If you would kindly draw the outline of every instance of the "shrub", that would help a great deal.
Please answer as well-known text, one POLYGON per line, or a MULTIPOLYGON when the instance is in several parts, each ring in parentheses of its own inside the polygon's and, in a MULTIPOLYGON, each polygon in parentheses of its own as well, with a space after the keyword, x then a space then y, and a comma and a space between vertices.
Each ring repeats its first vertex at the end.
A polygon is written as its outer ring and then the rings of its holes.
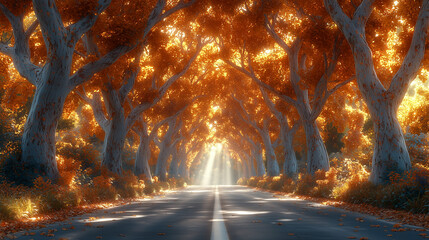
POLYGON ((170 184, 167 182, 158 182, 158 186, 159 185, 161 189, 159 190, 169 190, 170 188, 170 184))
POLYGON ((257 187, 258 182, 262 179, 258 177, 252 177, 247 180, 247 185, 251 186, 252 187, 257 187))
POLYGON ((293 193, 295 191, 296 187, 296 183, 293 179, 286 177, 285 177, 283 181, 283 184, 282 191, 288 193, 293 193))
POLYGON ((176 187, 178 188, 182 188, 187 186, 187 184, 184 178, 178 178, 176 182, 176 187))
POLYGON ((145 195, 149 195, 155 192, 155 189, 152 183, 148 184, 147 184, 144 189, 143 192, 145 195))
POLYGON ((282 176, 278 176, 271 178, 271 180, 268 184, 268 189, 274 191, 281 191, 283 187, 284 181, 282 176))
POLYGON ((314 187, 315 185, 315 181, 313 177, 309 174, 304 174, 300 173, 298 178, 296 186, 296 191, 294 191, 298 194, 305 195, 309 195, 314 187))
POLYGON ((250 187, 252 185, 248 184, 248 180, 245 178, 240 178, 237 180, 237 184, 240 185, 247 185, 247 183, 250 187))
POLYGON ((414 169, 402 175, 392 173, 390 176, 390 183, 386 185, 375 186, 368 181, 368 174, 358 174, 352 175, 348 181, 344 184, 335 188, 333 192, 334 198, 344 201, 359 204, 364 203, 373 205, 378 207, 387 208, 410 211, 416 213, 429 213, 428 209, 429 203, 427 179, 429 175, 424 169, 414 169))
POLYGON ((30 197, 9 198, 1 197, 0 202, 0 219, 7 220, 14 220, 22 217, 31 215, 35 213, 35 204, 31 199, 30 197))
POLYGON ((312 189, 311 194, 312 196, 317 197, 322 197, 326 198, 330 197, 332 192, 334 188, 338 183, 336 178, 337 172, 336 168, 332 167, 327 172, 320 170, 318 170, 315 174, 315 178, 316 186, 312 189))

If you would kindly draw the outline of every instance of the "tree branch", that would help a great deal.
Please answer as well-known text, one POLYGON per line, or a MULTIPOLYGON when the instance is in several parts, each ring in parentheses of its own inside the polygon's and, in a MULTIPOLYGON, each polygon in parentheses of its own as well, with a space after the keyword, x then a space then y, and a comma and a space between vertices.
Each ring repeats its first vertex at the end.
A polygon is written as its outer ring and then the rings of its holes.
POLYGON ((171 77, 161 86, 159 90, 159 94, 155 101, 155 103, 156 103, 162 99, 162 98, 165 94, 170 86, 177 80, 185 74, 189 69, 192 64, 198 56, 205 44, 202 43, 201 38, 199 38, 197 48, 195 53, 190 59, 183 69, 177 74, 176 74, 171 77))
POLYGON ((327 101, 328 98, 336 91, 343 86, 347 84, 356 78, 357 77, 353 75, 353 76, 346 80, 338 84, 333 88, 331 90, 327 91, 323 98, 319 101, 321 103, 315 105, 317 106, 313 109, 310 119, 315 121, 320 114, 323 109, 324 106, 327 101))
POLYGON ((91 79, 93 75, 102 70, 103 70, 113 64, 119 58, 134 48, 137 45, 132 45, 128 46, 120 46, 111 51, 105 55, 101 58, 93 62, 87 64, 81 68, 74 74, 69 79, 70 84, 70 88, 72 89, 81 84, 91 79))
POLYGON ((106 117, 106 116, 102 108, 101 97, 99 92, 94 92, 93 95, 93 99, 89 98, 84 91, 82 94, 80 91, 76 90, 75 93, 77 93, 80 98, 84 101, 90 105, 93 111, 94 118, 95 118, 97 122, 100 126, 105 132, 108 130, 108 126, 110 122, 106 117))
POLYGON ((425 45, 427 37, 429 26, 429 0, 424 0, 415 26, 412 41, 410 47, 404 60, 401 66, 393 78, 390 86, 387 93, 393 96, 394 105, 397 109, 402 101, 407 91, 410 84, 416 77, 425 53, 425 45))
POLYGON ((38 20, 35 20, 26 31, 25 33, 26 37, 26 39, 28 42, 31 36, 37 28, 39 25, 39 24, 38 20))
MULTIPOLYGON (((21 76, 25 78, 31 83, 36 86, 39 84, 40 76, 42 69, 31 62, 31 54, 29 44, 29 39, 24 29, 23 16, 16 16, 0 2, 0 9, 7 18, 12 26, 15 43, 13 47, 8 46, 9 43, 0 43, 0 52, 12 58, 15 67, 18 71, 21 76)), ((30 27, 28 33, 32 32, 30 27)))
POLYGON ((375 0, 363 0, 362 2, 356 10, 353 17, 353 21, 356 25, 360 31, 362 35, 365 35, 365 26, 369 17, 371 14, 373 7, 372 9, 372 5, 375 0))
POLYGON ((48 58, 51 59, 54 55, 59 54, 56 50, 67 45, 63 35, 66 35, 66 33, 61 16, 57 8, 55 1, 39 0, 33 0, 33 5, 34 11, 40 24, 44 40, 48 53, 48 58))
POLYGON ((80 40, 83 34, 84 34, 91 29, 94 25, 100 14, 110 5, 111 1, 112 0, 99 0, 97 8, 95 12, 84 17, 75 23, 69 26, 68 27, 69 35, 73 37, 72 41, 73 45, 78 41, 80 40))
POLYGON ((273 18, 271 24, 267 16, 266 14, 265 16, 265 27, 271 37, 274 38, 274 39, 280 47, 282 47, 287 54, 290 54, 292 50, 284 41, 275 31, 275 21, 276 21, 275 17, 273 18))
POLYGON ((260 86, 264 88, 273 93, 279 97, 283 100, 294 106, 296 106, 296 101, 288 96, 287 96, 283 94, 279 91, 275 89, 271 86, 267 84, 260 80, 260 79, 250 72, 243 67, 241 67, 237 65, 229 60, 223 60, 223 61, 237 70, 241 72, 249 77, 253 80, 260 86))

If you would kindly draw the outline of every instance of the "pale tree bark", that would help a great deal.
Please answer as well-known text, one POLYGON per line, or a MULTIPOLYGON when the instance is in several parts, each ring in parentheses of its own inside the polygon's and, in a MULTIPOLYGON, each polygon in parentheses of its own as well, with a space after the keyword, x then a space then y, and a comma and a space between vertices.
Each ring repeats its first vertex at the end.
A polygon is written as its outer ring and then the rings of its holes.
MULTIPOLYGON (((188 157, 190 153, 195 151, 196 149, 200 149, 203 142, 197 138, 193 138, 195 139, 189 143, 185 142, 185 138, 182 138, 182 142, 178 148, 178 161, 179 165, 178 172, 178 176, 176 177, 180 177, 184 179, 189 179, 188 166, 188 157), (187 145, 189 146, 187 150, 187 145)), ((191 128, 188 135, 192 135, 201 125, 203 121, 204 120, 201 120, 191 128)), ((199 155, 201 151, 200 150, 196 157, 197 160, 200 156, 197 156, 199 155)))
POLYGON ((150 170, 149 161, 151 155, 150 144, 150 140, 148 137, 142 136, 140 134, 140 141, 138 149, 136 155, 136 160, 134 168, 134 172, 136 176, 143 174, 145 175, 145 180, 151 182, 152 182, 152 175, 150 170))
POLYGON ((180 157, 177 148, 177 146, 173 146, 172 149, 172 157, 169 168, 168 173, 169 171, 168 177, 171 178, 178 178, 179 174, 178 172, 179 166, 180 157))
POLYGON ((252 156, 254 157, 256 164, 256 175, 259 176, 264 176, 266 172, 266 169, 264 163, 263 164, 262 148, 261 144, 258 142, 253 141, 249 136, 244 137, 240 132, 241 137, 244 138, 250 144, 251 148, 252 156))
MULTIPOLYGON (((25 124, 22 142, 22 150, 21 163, 28 171, 23 172, 23 181, 27 184, 31 184, 33 179, 39 176, 44 176, 52 180, 57 180, 58 172, 55 156, 55 133, 58 122, 63 110, 65 99, 73 87, 73 79, 70 75, 73 54, 76 44, 85 32, 93 26, 99 14, 109 6, 110 1, 100 1, 96 11, 68 27, 64 26, 55 3, 44 0, 33 0, 33 8, 42 32, 47 51, 47 59, 43 67, 37 66, 31 62, 31 54, 29 46, 29 38, 36 29, 38 24, 34 24, 25 32, 23 22, 24 16, 16 16, 0 2, 0 9, 12 25, 15 44, 9 47, 9 43, 1 43, 0 51, 12 58, 15 67, 21 75, 35 86, 36 90, 31 108, 25 124)), ((102 57, 99 62, 93 63, 93 73, 101 70, 108 66, 126 52, 130 50, 132 46, 122 47, 102 57)))
MULTIPOLYGON (((187 155, 186 158, 184 158, 186 161, 183 161, 183 158, 182 160, 180 163, 179 169, 179 173, 180 177, 186 180, 189 180, 190 178, 188 163, 187 162, 187 155)), ((202 156, 204 152, 201 148, 200 149, 196 155, 193 159, 191 163, 199 161, 202 156)), ((192 151, 188 151, 188 153, 190 152, 192 151)))
POLYGON ((243 177, 245 178, 249 178, 255 175, 251 173, 251 170, 250 161, 248 157, 248 155, 243 152, 242 152, 240 153, 239 154, 240 158, 242 162, 242 169, 243 177))
POLYGON ((162 142, 159 140, 158 136, 154 136, 154 141, 159 148, 160 152, 157 159, 155 174, 159 179, 161 181, 167 181, 167 166, 168 160, 173 151, 173 149, 177 143, 181 140, 181 136, 179 134, 180 130, 182 127, 182 122, 178 120, 180 114, 190 105, 188 104, 174 115, 168 118, 168 131, 164 134, 162 142))
POLYGON ((292 178, 296 177, 298 172, 296 155, 293 146, 293 138, 300 125, 300 122, 295 123, 292 127, 289 124, 287 116, 279 111, 275 106, 276 105, 272 102, 264 88, 260 87, 260 90, 262 94, 263 98, 267 105, 278 121, 280 126, 280 138, 283 149, 284 156, 283 173, 284 176, 288 176, 292 178))
POLYGON ((280 173, 279 166, 276 157, 274 149, 272 143, 270 133, 268 127, 268 119, 265 119, 262 128, 259 126, 246 110, 242 102, 234 96, 232 94, 232 98, 239 104, 242 113, 239 112, 237 113, 242 120, 251 126, 257 131, 261 138, 264 144, 265 150, 265 156, 267 163, 267 168, 266 168, 268 176, 278 176, 280 173))
MULTIPOLYGON (((129 69, 125 71, 121 88, 117 90, 111 87, 110 78, 105 85, 106 91, 103 91, 103 95, 107 116, 99 117, 95 117, 105 132, 105 138, 103 152, 102 165, 106 167, 111 171, 118 174, 122 174, 122 167, 121 156, 126 136, 143 112, 155 105, 162 99, 171 85, 187 72, 199 54, 204 44, 199 37, 196 51, 180 72, 172 76, 159 88, 157 97, 151 102, 139 103, 135 108, 130 101, 129 103, 131 110, 129 114, 125 117, 125 102, 129 93, 133 88, 140 69, 139 62, 143 49, 142 45, 135 58, 134 62, 129 69), (102 119, 100 122, 98 119, 102 119), (102 126, 104 123, 105 127, 102 126)), ((104 114, 101 107, 101 103, 95 104, 95 100, 99 102, 100 100, 94 98, 93 100, 86 96, 85 92, 81 93, 76 91, 83 100, 89 103, 95 115, 104 114)))
POLYGON ((134 174, 137 176, 144 174, 146 181, 152 182, 152 176, 149 164, 149 160, 151 156, 150 143, 153 139, 159 128, 161 126, 166 122, 168 118, 158 123, 154 126, 149 135, 148 128, 147 124, 141 116, 132 129, 135 133, 139 136, 140 140, 139 146, 137 151, 134 169, 134 174))
POLYGON ((263 161, 262 146, 259 142, 257 142, 253 141, 251 137, 242 133, 239 130, 237 133, 241 138, 242 143, 247 142, 248 144, 249 142, 251 155, 248 157, 251 159, 252 165, 253 165, 253 158, 256 164, 256 168, 253 166, 253 168, 252 173, 257 176, 264 176, 266 173, 266 169, 263 161))
MULTIPOLYGON (((25 170, 22 175, 23 183, 30 185, 37 176, 44 176, 54 181, 59 177, 55 156, 55 133, 58 122, 63 110, 65 99, 73 88, 91 79, 93 75, 109 66, 126 53, 133 49, 137 45, 129 45, 119 46, 96 61, 88 64, 79 69, 76 73, 70 76, 73 55, 77 43, 82 37, 87 32, 92 28, 98 17, 110 4, 111 0, 99 0, 96 11, 84 17, 75 23, 65 27, 54 1, 42 0, 33 0, 33 8, 38 21, 25 31, 23 22, 24 16, 16 16, 0 2, 0 9, 12 25, 15 45, 11 46, 7 43, 0 43, 0 52, 10 57, 19 73, 36 87, 36 90, 31 108, 25 124, 21 147, 23 152, 19 163, 25 170), (47 59, 43 67, 37 66, 31 62, 31 54, 29 46, 29 39, 36 28, 39 23, 47 51, 47 59)), ((171 11, 161 12, 165 5, 165 0, 160 0, 148 20, 148 27, 152 28, 154 24, 163 19, 171 11)), ((180 1, 181 5, 187 5, 180 1)), ((147 27, 145 31, 149 32, 147 27)))
POLYGON ((429 25, 429 0, 423 0, 419 15, 414 30, 412 41, 408 52, 400 67, 394 76, 388 89, 385 89, 379 79, 375 70, 370 47, 366 41, 365 32, 366 23, 373 9, 372 5, 375 0, 363 0, 356 10, 352 18, 350 18, 345 14, 336 0, 324 0, 325 7, 332 18, 338 26, 344 35, 350 46, 353 54, 358 86, 374 122, 375 142, 370 181, 375 184, 386 184, 389 180, 389 176, 392 172, 401 174, 410 169, 411 165, 409 154, 405 142, 402 130, 397 118, 397 110, 405 95, 411 82, 415 79, 424 56, 428 29, 429 25))
MULTIPOLYGON (((169 127, 163 141, 159 142, 158 138, 156 138, 156 142, 160 148, 162 148, 165 154, 160 153, 160 157, 158 157, 157 168, 157 176, 163 181, 168 180, 165 174, 167 171, 166 167, 168 159, 171 154, 172 158, 170 164, 169 173, 169 177, 177 178, 179 175, 179 165, 181 161, 186 161, 187 156, 188 152, 186 152, 185 141, 186 139, 184 133, 183 125, 183 121, 179 118, 180 114, 191 104, 188 104, 177 113, 176 114, 174 119, 169 123, 169 127), (181 150, 178 152, 178 148, 181 150)), ((198 128, 202 124, 203 120, 202 119, 190 128, 188 135, 191 136, 198 128)), ((202 96, 197 96, 192 99, 191 103, 197 99, 202 96)), ((193 148, 189 149, 192 150, 193 148)))
POLYGON ((329 170, 329 160, 326 148, 320 135, 316 122, 316 120, 320 114, 327 100, 336 90, 350 82, 353 78, 347 80, 338 84, 333 88, 328 91, 328 81, 332 75, 338 62, 339 50, 340 41, 336 40, 332 51, 330 62, 325 54, 325 71, 317 84, 313 98, 311 103, 308 94, 308 89, 302 89, 300 84, 301 80, 300 71, 307 71, 304 60, 299 58, 299 53, 302 45, 302 41, 298 36, 293 42, 288 44, 276 33, 275 28, 276 19, 274 16, 271 21, 266 17, 265 22, 265 26, 269 34, 276 42, 288 55, 290 72, 289 79, 293 87, 297 99, 295 99, 283 94, 271 86, 262 81, 253 70, 251 56, 247 53, 247 62, 245 62, 246 57, 242 56, 240 66, 226 59, 226 63, 249 77, 261 87, 277 95, 282 100, 290 104, 296 108, 300 116, 306 132, 307 156, 307 171, 311 174, 318 170, 329 170))

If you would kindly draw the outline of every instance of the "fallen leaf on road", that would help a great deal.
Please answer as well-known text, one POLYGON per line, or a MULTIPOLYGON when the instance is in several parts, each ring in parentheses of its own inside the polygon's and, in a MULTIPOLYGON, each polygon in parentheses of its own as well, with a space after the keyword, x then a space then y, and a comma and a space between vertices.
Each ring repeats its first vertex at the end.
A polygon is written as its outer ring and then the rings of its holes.
POLYGON ((277 222, 277 225, 283 225, 283 223, 279 222, 277 222))
POLYGON ((422 236, 426 236, 428 234, 424 233, 421 233, 418 235, 422 236))
POLYGON ((157 233, 157 235, 165 235, 165 233, 157 233))
POLYGON ((292 233, 288 233, 289 236, 294 236, 296 234, 292 233))
POLYGON ((380 225, 369 225, 372 227, 376 228, 380 228, 380 225))
POLYGON ((361 237, 360 240, 368 240, 368 238, 366 237, 361 237))
POLYGON ((387 234, 388 237, 392 237, 394 235, 390 234, 387 234))
POLYGON ((399 224, 395 224, 394 223, 393 228, 400 228, 403 227, 399 224))
POLYGON ((356 239, 356 237, 352 236, 346 238, 350 239, 356 239))
POLYGON ((341 226, 345 225, 342 223, 337 224, 340 226, 341 226))
POLYGON ((67 238, 60 238, 57 240, 70 240, 67 238))

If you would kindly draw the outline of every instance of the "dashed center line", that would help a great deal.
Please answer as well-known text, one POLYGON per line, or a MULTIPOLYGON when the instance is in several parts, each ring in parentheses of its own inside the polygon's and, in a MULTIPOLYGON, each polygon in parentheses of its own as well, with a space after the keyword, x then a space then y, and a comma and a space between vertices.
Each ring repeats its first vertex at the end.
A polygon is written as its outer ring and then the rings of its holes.
POLYGON ((223 218, 222 211, 220 203, 218 186, 216 186, 215 189, 215 197, 214 208, 213 212, 212 225, 211 240, 229 240, 229 237, 226 229, 225 222, 223 218))

